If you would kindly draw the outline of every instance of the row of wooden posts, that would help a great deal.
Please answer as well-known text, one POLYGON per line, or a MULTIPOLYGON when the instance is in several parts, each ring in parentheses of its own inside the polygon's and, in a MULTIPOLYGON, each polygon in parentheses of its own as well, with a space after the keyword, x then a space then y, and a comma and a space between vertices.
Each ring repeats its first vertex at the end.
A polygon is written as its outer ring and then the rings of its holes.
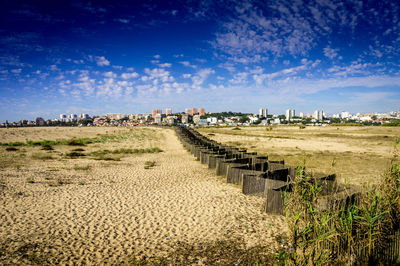
MULTIPOLYGON (((290 193, 297 174, 297 167, 289 166, 285 165, 284 161, 270 161, 267 156, 261 156, 254 152, 248 152, 245 150, 219 143, 204 136, 198 132, 191 128, 183 127, 176 127, 176 132, 178 137, 185 147, 190 152, 203 164, 207 164, 210 169, 216 169, 216 174, 225 177, 227 182, 241 185, 243 194, 251 195, 249 194, 258 195, 265 198, 264 208, 267 213, 279 214, 284 215, 284 205, 283 192, 290 193)), ((319 210, 324 210, 336 208, 346 207, 355 202, 360 194, 360 188, 356 186, 345 185, 337 183, 335 174, 322 174, 314 173, 308 180, 319 184, 321 191, 319 194, 317 205, 319 210)), ((396 231, 391 242, 387 246, 385 250, 379 249, 374 251, 374 256, 382 261, 396 261, 400 260, 400 231, 396 231)), ((359 254, 365 253, 365 250, 360 250, 359 254)))
MULTIPOLYGON (((243 194, 253 194, 261 196, 265 198, 265 211, 269 213, 280 214, 284 214, 284 202, 282 196, 283 191, 290 192, 292 184, 297 174, 297 167, 285 165, 284 161, 273 161, 268 159, 268 156, 261 156, 254 152, 248 152, 245 150, 219 143, 204 136, 193 129, 185 127, 177 127, 176 132, 183 145, 203 164, 207 164, 210 169, 216 169, 216 174, 225 177, 227 182, 241 185, 243 194)), ((321 197, 319 204, 321 208, 329 208, 331 204, 337 204, 348 200, 348 193, 341 193, 337 184, 335 174, 327 175, 316 175, 312 178, 322 186, 322 194, 328 197, 321 197), (327 196, 333 193, 340 196, 335 198, 335 203, 327 196)))

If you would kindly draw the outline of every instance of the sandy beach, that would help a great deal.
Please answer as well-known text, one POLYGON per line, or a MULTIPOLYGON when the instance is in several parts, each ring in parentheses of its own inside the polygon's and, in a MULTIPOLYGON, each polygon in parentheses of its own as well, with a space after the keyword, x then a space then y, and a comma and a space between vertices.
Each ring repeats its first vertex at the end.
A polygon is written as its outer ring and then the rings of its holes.
MULTIPOLYGON (((0 177, 0 264, 104 264, 129 263, 142 259, 151 261, 157 258, 167 257, 182 246, 206 245, 218 241, 234 239, 241 241, 245 249, 260 245, 273 254, 279 247, 277 238, 287 232, 284 217, 266 214, 262 210, 263 198, 243 195, 239 187, 231 184, 226 184, 224 179, 216 176, 214 171, 201 164, 183 148, 172 129, 136 129, 129 131, 124 129, 83 129, 72 128, 65 138, 83 134, 87 137, 103 134, 107 130, 108 134, 121 132, 127 136, 136 135, 115 142, 90 144, 84 147, 85 152, 100 148, 111 149, 118 147, 133 148, 160 147, 164 152, 148 154, 130 154, 115 161, 92 160, 88 158, 66 159, 61 156, 72 147, 54 146, 53 159, 43 160, 24 159, 40 148, 26 147, 14 152, 7 151, 2 147, 2 165, 0 177), (17 163, 4 165, 14 156, 17 163), (150 161, 156 164, 152 167, 144 167, 150 161), (21 151, 27 155, 20 156, 21 151)), ((35 129, 26 129, 22 138, 18 129, 13 129, 16 133, 12 134, 4 129, 0 134, 7 137, 7 141, 16 141, 38 135, 35 129)), ((202 264, 205 259, 200 257, 195 260, 197 264, 202 264)), ((60 136, 56 129, 50 136, 60 136)), ((43 133, 42 138, 51 139, 43 133)))

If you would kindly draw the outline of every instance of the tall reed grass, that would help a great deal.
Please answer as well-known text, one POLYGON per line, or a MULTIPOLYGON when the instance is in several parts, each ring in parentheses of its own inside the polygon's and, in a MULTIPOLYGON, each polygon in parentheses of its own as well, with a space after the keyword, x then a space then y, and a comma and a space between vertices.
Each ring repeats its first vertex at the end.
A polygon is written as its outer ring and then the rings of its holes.
MULTIPOLYGON (((323 191, 324 187, 322 181, 318 181, 308 174, 304 165, 298 167, 297 175, 290 192, 284 193, 285 203, 285 210, 290 233, 289 240, 290 246, 281 257, 285 258, 285 263, 291 265, 357 264, 369 264, 385 260, 384 254, 393 239, 394 234, 400 229, 400 169, 398 159, 398 151, 399 139, 396 138, 394 153, 389 167, 382 177, 378 185, 363 187, 361 191, 356 193, 342 184, 342 193, 331 193, 328 208, 321 208, 321 202, 325 197, 323 191)), ((393 263, 392 260, 385 263, 393 263)))

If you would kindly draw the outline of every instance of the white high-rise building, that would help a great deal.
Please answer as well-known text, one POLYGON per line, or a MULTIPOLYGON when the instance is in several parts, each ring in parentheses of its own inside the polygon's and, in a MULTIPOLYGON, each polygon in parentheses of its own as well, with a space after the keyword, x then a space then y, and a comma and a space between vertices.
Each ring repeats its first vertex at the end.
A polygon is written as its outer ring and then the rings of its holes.
POLYGON ((317 120, 323 120, 324 114, 323 116, 323 111, 321 110, 316 110, 314 113, 314 118, 317 120))
POLYGON ((259 116, 262 117, 267 117, 268 113, 268 109, 266 108, 260 108, 259 111, 259 116))
POLYGON ((293 109, 287 109, 286 112, 286 120, 288 121, 292 120, 295 115, 295 110, 293 109))
POLYGON ((350 118, 351 114, 349 112, 345 111, 343 111, 344 112, 341 112, 340 116, 343 120, 344 119, 350 118))
POLYGON ((304 118, 304 113, 302 112, 300 112, 299 115, 300 118, 304 118))

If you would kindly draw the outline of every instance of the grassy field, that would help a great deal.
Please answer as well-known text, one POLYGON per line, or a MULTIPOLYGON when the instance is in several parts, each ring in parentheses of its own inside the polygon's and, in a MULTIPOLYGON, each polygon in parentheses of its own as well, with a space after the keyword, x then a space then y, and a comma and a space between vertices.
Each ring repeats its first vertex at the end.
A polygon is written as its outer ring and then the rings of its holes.
POLYGON ((387 168, 393 153, 393 146, 395 138, 400 136, 400 128, 376 127, 311 127, 301 128, 297 126, 277 126, 273 127, 242 127, 238 128, 226 127, 220 127, 198 128, 198 131, 206 136, 219 142, 238 147, 245 148, 249 151, 254 151, 261 155, 268 155, 271 160, 284 160, 287 165, 299 165, 305 161, 307 167, 315 172, 330 173, 336 173, 341 181, 347 181, 351 183, 375 183, 380 176, 387 168))

